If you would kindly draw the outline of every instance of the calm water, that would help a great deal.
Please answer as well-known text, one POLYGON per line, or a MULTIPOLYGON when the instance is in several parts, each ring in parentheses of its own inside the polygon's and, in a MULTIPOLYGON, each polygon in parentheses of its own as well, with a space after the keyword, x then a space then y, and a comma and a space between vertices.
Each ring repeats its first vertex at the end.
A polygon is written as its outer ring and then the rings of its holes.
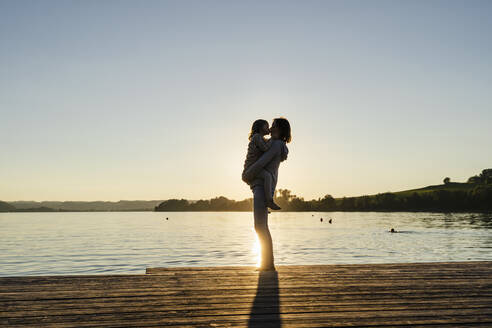
MULTIPOLYGON (((146 267, 241 265, 256 265, 258 261, 258 246, 252 226, 252 213, 204 213, 104 212, 100 213, 0 213, 0 276, 20 275, 74 274, 127 273, 144 273, 146 267)), ((273 213, 270 217, 270 225, 273 238, 276 264, 374 263, 479 260, 492 260, 492 216, 483 214, 390 213, 273 213), (391 226, 402 233, 388 233, 391 226), (333 219, 333 225, 327 222, 328 217, 333 219)))

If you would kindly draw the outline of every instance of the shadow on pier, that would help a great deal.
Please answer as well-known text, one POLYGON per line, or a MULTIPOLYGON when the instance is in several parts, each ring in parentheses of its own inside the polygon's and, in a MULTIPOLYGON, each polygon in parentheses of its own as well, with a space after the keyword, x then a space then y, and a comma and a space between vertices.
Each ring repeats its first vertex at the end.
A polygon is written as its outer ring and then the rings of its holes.
POLYGON ((280 308, 279 295, 279 288, 278 271, 266 271, 259 273, 256 295, 254 299, 250 314, 250 317, 248 321, 248 327, 252 328, 269 327, 275 328, 277 327, 281 327, 280 308))

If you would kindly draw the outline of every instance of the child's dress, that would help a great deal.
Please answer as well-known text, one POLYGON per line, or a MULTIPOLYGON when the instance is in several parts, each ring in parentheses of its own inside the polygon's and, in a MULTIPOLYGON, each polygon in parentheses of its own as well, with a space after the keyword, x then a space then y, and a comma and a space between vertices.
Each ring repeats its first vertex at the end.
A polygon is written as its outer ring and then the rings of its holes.
POLYGON ((264 152, 270 148, 271 144, 271 140, 265 140, 259 133, 255 133, 251 138, 250 143, 249 141, 248 148, 246 158, 244 165, 244 170, 245 170, 259 159, 264 152))

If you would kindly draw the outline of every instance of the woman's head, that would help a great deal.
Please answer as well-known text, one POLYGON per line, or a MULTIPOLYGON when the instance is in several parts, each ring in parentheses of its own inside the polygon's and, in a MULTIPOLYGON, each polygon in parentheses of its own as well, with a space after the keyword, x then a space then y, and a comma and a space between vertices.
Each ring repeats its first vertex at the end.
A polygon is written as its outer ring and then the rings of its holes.
POLYGON ((251 140, 252 136, 257 133, 261 134, 262 135, 266 135, 270 132, 269 127, 269 123, 265 120, 261 119, 257 119, 259 120, 254 121, 252 126, 251 131, 249 135, 249 140, 251 140))
POLYGON ((291 129, 290 124, 288 120, 284 118, 277 118, 273 120, 273 121, 271 129, 271 134, 272 138, 282 140, 288 143, 291 141, 291 129))

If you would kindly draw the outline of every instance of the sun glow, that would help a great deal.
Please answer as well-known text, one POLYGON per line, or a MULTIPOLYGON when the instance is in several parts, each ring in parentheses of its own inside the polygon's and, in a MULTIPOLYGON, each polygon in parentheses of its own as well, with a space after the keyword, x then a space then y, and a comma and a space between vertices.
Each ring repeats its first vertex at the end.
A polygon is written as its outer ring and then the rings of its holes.
POLYGON ((255 241, 252 248, 253 254, 257 257, 256 266, 256 267, 260 267, 261 265, 261 247, 259 239, 253 227, 252 229, 255 237, 255 241))

